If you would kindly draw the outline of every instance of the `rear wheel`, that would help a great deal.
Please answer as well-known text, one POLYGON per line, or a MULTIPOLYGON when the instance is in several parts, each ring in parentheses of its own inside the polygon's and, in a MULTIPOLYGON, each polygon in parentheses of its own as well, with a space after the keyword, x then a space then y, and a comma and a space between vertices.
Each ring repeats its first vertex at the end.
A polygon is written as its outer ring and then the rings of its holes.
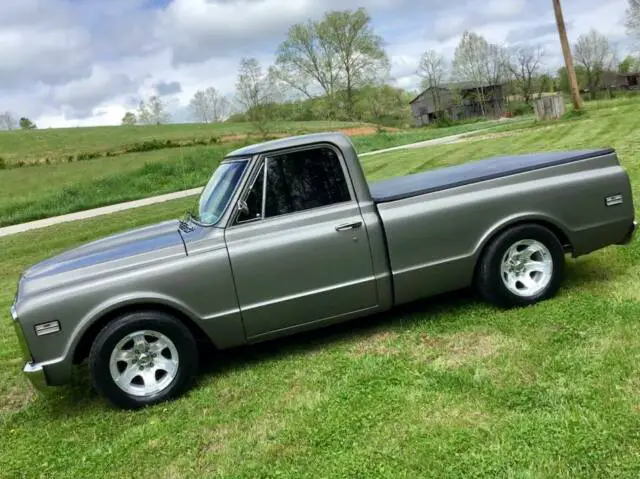
POLYGON ((505 307, 513 307, 530 305, 553 297, 557 292, 562 281, 564 270, 564 248, 553 232, 543 226, 533 224, 516 226, 502 233, 489 244, 480 260, 476 278, 476 287, 482 297, 493 304, 505 307))
POLYGON ((132 409, 165 401, 179 396, 189 388, 197 366, 197 348, 193 336, 186 326, 176 319, 166 314, 157 312, 140 312, 126 315, 109 324, 96 338, 91 350, 89 363, 94 387, 112 403, 121 408, 132 409))

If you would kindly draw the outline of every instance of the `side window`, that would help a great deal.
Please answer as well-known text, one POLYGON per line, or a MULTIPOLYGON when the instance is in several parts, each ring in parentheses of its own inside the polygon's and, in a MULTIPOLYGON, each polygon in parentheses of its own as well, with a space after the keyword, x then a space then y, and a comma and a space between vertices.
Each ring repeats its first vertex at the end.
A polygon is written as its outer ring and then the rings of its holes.
POLYGON ((262 219, 263 192, 264 186, 264 164, 263 164, 254 180, 253 184, 245 200, 248 210, 239 214, 236 223, 241 223, 258 219, 262 219))
POLYGON ((350 196, 345 176, 337 154, 329 147, 307 150, 269 158, 267 164, 267 179, 265 217, 271 217, 349 201, 350 196))

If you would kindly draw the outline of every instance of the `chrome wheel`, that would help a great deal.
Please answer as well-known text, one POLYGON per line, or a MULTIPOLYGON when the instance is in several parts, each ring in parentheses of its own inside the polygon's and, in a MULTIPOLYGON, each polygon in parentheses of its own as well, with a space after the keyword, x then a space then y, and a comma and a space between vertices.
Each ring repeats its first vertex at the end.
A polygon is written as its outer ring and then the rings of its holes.
POLYGON ((140 330, 127 335, 117 343, 110 356, 109 367, 112 379, 118 387, 128 394, 136 396, 149 396, 162 391, 168 387, 177 375, 179 363, 178 353, 174 344, 168 337, 161 333, 149 330, 140 330))
POLYGON ((549 249, 541 242, 534 240, 522 240, 513 244, 505 253, 501 262, 501 277, 508 290, 519 297, 532 297, 538 295, 550 284, 553 274, 553 259, 549 249))

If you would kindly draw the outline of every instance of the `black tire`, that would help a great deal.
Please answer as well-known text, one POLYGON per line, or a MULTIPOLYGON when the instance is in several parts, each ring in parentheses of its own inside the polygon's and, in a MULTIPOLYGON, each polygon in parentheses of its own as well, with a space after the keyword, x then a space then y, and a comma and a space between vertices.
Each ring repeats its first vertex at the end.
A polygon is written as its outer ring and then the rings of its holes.
POLYGON ((475 283, 476 289, 483 299, 494 305, 506 308, 521 307, 539 303, 555 296, 562 282, 564 274, 564 250, 563 246, 555 234, 545 227, 534 224, 526 224, 513 227, 500 234, 489 243, 480 259, 476 273, 475 283), (503 280, 501 274, 501 265, 503 257, 509 248, 520 240, 535 240, 546 246, 552 258, 553 268, 550 280, 545 288, 533 296, 520 296, 510 291, 503 280))
POLYGON ((134 409, 155 404, 177 398, 190 388, 198 365, 198 354, 196 342, 190 331, 182 322, 167 314, 159 312, 150 311, 127 314, 108 324, 98 335, 93 343, 89 358, 89 366, 94 388, 115 406, 124 409, 134 409), (143 396, 129 394, 118 386, 114 380, 110 371, 110 360, 112 352, 119 342, 129 334, 141 330, 148 330, 162 334, 172 342, 177 352, 179 361, 175 375, 169 384, 159 392, 143 396))

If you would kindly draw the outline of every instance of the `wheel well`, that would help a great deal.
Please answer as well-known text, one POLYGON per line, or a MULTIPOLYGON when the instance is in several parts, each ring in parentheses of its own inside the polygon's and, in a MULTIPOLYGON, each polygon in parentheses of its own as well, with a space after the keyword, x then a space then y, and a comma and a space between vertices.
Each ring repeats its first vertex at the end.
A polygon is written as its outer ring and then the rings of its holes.
POLYGON ((193 335, 197 343, 206 343, 208 347, 215 347, 208 336, 205 333, 192 319, 177 309, 164 305, 153 303, 142 303, 120 307, 101 316, 93 322, 87 331, 85 331, 80 341, 77 345, 74 352, 73 359, 74 364, 79 364, 88 357, 92 344, 101 330, 109 323, 121 316, 125 314, 144 311, 152 311, 165 313, 170 315, 181 321, 190 331, 193 335))
POLYGON ((573 247, 566 233, 560 228, 554 224, 548 221, 535 219, 536 220, 526 219, 511 223, 510 223, 500 228, 494 232, 491 235, 482 247, 475 266, 474 277, 479 263, 480 263, 479 259, 483 257, 486 249, 493 241, 498 236, 504 232, 515 227, 525 225, 538 225, 546 228, 552 232, 561 243, 566 254, 573 251, 573 247))

